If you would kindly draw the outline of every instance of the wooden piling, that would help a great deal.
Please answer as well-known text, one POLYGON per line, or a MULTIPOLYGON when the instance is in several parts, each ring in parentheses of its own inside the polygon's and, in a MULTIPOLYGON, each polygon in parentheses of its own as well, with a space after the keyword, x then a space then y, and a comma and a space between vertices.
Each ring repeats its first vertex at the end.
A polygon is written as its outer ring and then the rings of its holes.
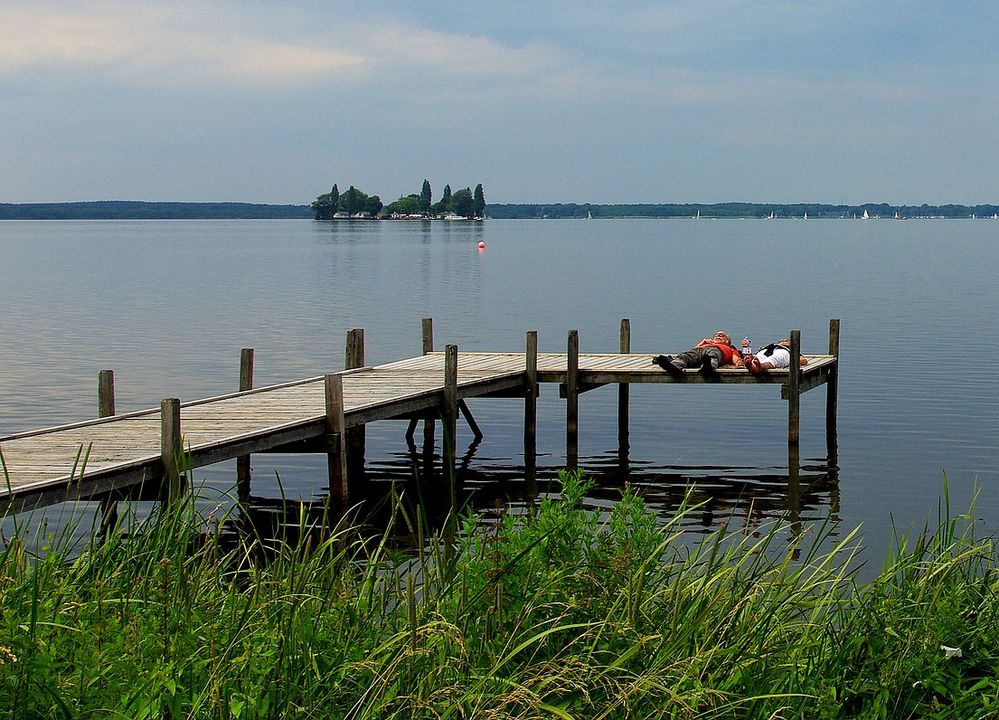
POLYGON ((433 330, 433 322, 432 318, 422 318, 422 346, 423 354, 425 355, 433 352, 434 347, 433 330))
POLYGON ((568 469, 575 469, 578 465, 578 409, 579 387, 578 379, 579 369, 579 341, 578 330, 573 330, 568 333, 567 352, 566 395, 567 416, 566 421, 566 457, 568 469))
POLYGON ((326 374, 324 380, 325 403, 327 430, 327 447, 328 483, 331 505, 335 513, 340 514, 346 510, 348 498, 345 428, 342 377, 338 374, 326 374))
MULTIPOLYGON (((436 420, 433 414, 429 414, 424 418, 423 425, 423 430, 424 438, 423 443, 424 453, 432 462, 433 458, 435 445, 435 434, 436 420)), ((434 343, 433 322, 432 318, 422 318, 422 349, 424 356, 434 351, 434 343)))
POLYGON ((445 357, 443 395, 443 404, 441 409, 443 442, 443 471, 452 488, 452 494, 456 493, 454 489, 455 482, 456 438, 458 410, 458 393, 457 389, 458 371, 458 347, 452 344, 445 347, 445 357))
POLYGON ((442 471, 448 488, 449 506, 443 532, 445 562, 450 562, 454 556, 457 534, 458 492, 459 479, 456 473, 456 441, 458 409, 458 345, 449 344, 445 348, 443 395, 443 404, 441 410, 441 420, 443 440, 443 466, 442 471))
POLYGON ((242 348, 240 356, 239 387, 239 391, 245 391, 253 388, 254 361, 254 348, 242 348))
MULTIPOLYGON (((627 457, 629 442, 629 411, 630 385, 626 383, 619 383, 618 388, 618 444, 619 456, 627 457)), ((620 328, 620 354, 631 354, 631 336, 630 319, 621 319, 620 328)))
POLYGON ((114 375, 113 370, 100 370, 98 380, 98 393, 99 417, 107 417, 116 415, 115 404, 115 398, 114 375))
POLYGON ((458 400, 458 409, 461 415, 465 420, 472 432, 475 440, 479 441, 483 439, 484 435, 473 416, 467 404, 464 399, 458 400))
POLYGON ((536 474, 536 442, 537 420, 538 376, 537 364, 538 360, 538 331, 527 331, 526 336, 524 438, 525 480, 527 484, 527 495, 532 498, 537 495, 536 474))
MULTIPOLYGON (((236 458, 237 495, 242 500, 249 499, 251 478, 251 460, 250 455, 244 455, 236 458)), ((240 358, 239 381, 239 392, 253 389, 254 353, 253 348, 242 348, 240 358)))
POLYGON ((800 450, 797 442, 788 445, 788 474, 787 497, 787 516, 792 528, 792 533, 797 539, 801 533, 801 502, 802 494, 800 482, 800 450))
POLYGON ((180 400, 176 398, 168 398, 161 401, 161 459, 163 470, 163 487, 162 497, 165 502, 171 503, 179 499, 184 489, 184 479, 181 473, 180 460, 183 449, 182 444, 180 405, 180 400))
POLYGON ((789 378, 788 389, 788 444, 795 444, 799 442, 800 409, 800 380, 801 376, 800 355, 800 330, 792 330, 790 334, 791 345, 790 350, 789 378))
MULTIPOLYGON (((103 418, 116 415, 115 400, 114 375, 113 370, 100 370, 98 380, 98 403, 99 417, 103 418)), ((100 500, 101 524, 101 534, 105 536, 115 528, 118 522, 118 502, 106 496, 100 500)))
MULTIPOLYGON (((434 351, 433 328, 433 323, 432 318, 422 318, 422 354, 426 355, 434 351)), ((424 453, 429 445, 431 454, 434 443, 434 420, 431 418, 424 418, 424 453)), ((408 442, 413 443, 415 432, 419 419, 414 417, 410 420, 406 434, 406 438, 408 442)))
MULTIPOLYGON (((363 482, 364 472, 366 436, 366 430, 364 424, 345 430, 346 448, 347 475, 356 488, 363 482)), ((365 359, 364 329, 357 328, 349 331, 346 338, 345 357, 344 367, 348 370, 364 367, 365 359)))
POLYGON ((840 319, 836 318, 829 321, 829 337, 828 354, 834 356, 836 360, 827 376, 826 401, 826 434, 828 462, 835 465, 837 461, 837 422, 839 351, 840 319))

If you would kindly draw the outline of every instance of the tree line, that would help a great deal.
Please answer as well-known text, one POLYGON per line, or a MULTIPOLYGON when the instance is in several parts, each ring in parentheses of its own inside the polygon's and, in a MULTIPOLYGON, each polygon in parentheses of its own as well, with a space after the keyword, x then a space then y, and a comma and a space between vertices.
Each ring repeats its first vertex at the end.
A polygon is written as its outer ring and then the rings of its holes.
POLYGON ((141 220, 164 219, 294 219, 310 217, 308 205, 279 205, 225 202, 217 203, 115 201, 95 201, 91 202, 41 203, 0 203, 0 220, 141 220))
POLYGON ((716 218, 748 218, 785 217, 840 218, 862 217, 865 210, 873 217, 892 218, 896 212, 903 217, 969 218, 973 216, 984 218, 999 214, 999 205, 893 205, 886 203, 867 203, 859 205, 808 203, 747 203, 731 202, 711 204, 600 204, 596 203, 506 204, 492 204, 488 207, 490 218, 505 219, 529 219, 614 218, 680 218, 687 217, 716 218))
MULTIPOLYGON (((771 213, 782 217, 839 218, 861 217, 866 209, 870 216, 893 217, 897 210, 903 217, 972 218, 990 218, 999 213, 999 204, 963 205, 893 205, 885 203, 869 203, 860 205, 745 203, 693 204, 621 204, 563 203, 485 204, 479 185, 473 193, 467 188, 452 194, 448 185, 440 201, 434 203, 428 187, 425 192, 405 196, 383 208, 377 196, 371 197, 360 191, 346 193, 345 208, 348 204, 355 213, 366 208, 379 208, 370 214, 424 215, 430 217, 450 212, 467 217, 489 216, 497 219, 566 218, 676 218, 680 217, 735 218, 768 217, 771 213)), ((317 217, 317 205, 281 205, 241 203, 143 202, 139 201, 97 201, 93 202, 37 203, 0 203, 0 220, 149 219, 289 219, 317 217)), ((323 212, 326 219, 332 216, 328 204, 323 212)))
POLYGON ((476 185, 474 191, 468 187, 453 192, 449 184, 445 186, 440 200, 434 204, 432 188, 428 180, 424 179, 420 193, 405 195, 385 207, 378 195, 368 195, 351 185, 347 191, 341 193, 335 183, 330 192, 318 196, 310 205, 316 220, 329 220, 342 217, 439 217, 451 214, 466 218, 484 218, 486 204, 482 184, 476 185))

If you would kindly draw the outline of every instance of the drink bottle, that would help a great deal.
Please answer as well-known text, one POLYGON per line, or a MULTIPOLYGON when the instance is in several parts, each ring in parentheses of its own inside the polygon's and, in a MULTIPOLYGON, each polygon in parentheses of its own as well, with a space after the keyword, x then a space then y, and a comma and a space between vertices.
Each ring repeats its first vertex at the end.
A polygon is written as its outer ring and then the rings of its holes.
POLYGON ((741 351, 743 360, 745 361, 752 357, 753 353, 751 341, 748 337, 743 337, 741 344, 741 351))

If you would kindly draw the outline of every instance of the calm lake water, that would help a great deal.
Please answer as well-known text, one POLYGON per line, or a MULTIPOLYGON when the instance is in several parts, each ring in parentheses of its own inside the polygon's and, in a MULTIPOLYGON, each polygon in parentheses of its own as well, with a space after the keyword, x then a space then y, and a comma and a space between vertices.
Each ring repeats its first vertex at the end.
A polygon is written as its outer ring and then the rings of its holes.
MULTIPOLYGON (((802 396, 801 486, 788 491, 785 403, 776 387, 633 386, 628 467, 618 461, 615 387, 602 388, 581 397, 580 464, 601 483, 593 502, 610 503, 626 479, 643 487, 652 505, 668 513, 691 483, 709 502, 698 521, 710 526, 731 517, 778 516, 791 507, 804 520, 832 519, 843 532, 862 523, 866 543, 881 552, 892 527, 918 525, 935 516, 946 474, 952 508, 965 511, 979 489, 976 515, 988 533, 999 527, 999 323, 994 281, 999 267, 999 222, 984 220, 851 221, 847 220, 678 220, 490 221, 482 223, 231 221, 2 222, 0 238, 0 435, 96 416, 97 371, 115 369, 119 413, 156 406, 163 397, 194 399, 236 389, 240 348, 255 347, 257 386, 341 369, 345 333, 364 327, 369 365, 419 354, 421 317, 433 317, 436 346, 454 343, 462 350, 522 350, 526 330, 538 330, 541 351, 564 351, 568 330, 579 329, 581 351, 617 351, 620 318, 631 318, 633 352, 679 352, 720 327, 762 345, 800 328, 804 353, 825 353, 829 318, 842 319, 837 469, 826 461, 824 387, 802 396)), ((523 490, 522 400, 469 402, 486 438, 467 453, 461 467, 481 506, 519 498, 523 490)), ((255 456, 253 495, 279 497, 277 475, 287 496, 319 499, 325 483, 325 458, 304 456, 255 456)), ((377 479, 412 476, 404 423, 391 421, 368 428, 368 468, 377 479)), ((564 404, 546 384, 539 408, 538 462, 544 477, 564 464, 564 404)), ((195 471, 212 489, 229 490, 235 479, 231 463, 195 471)), ((471 432, 460 426, 459 451, 471 443, 471 432)))

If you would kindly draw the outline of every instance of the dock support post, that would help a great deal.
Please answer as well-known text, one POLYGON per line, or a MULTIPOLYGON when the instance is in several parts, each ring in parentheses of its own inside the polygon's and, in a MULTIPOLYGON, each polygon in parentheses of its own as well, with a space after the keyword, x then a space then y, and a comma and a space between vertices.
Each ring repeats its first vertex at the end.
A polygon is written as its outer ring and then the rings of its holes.
MULTIPOLYGON (((99 417, 109 417, 116 415, 115 402, 114 375, 113 370, 100 370, 98 380, 98 403, 99 417)), ((118 502, 105 496, 100 502, 101 522, 101 534, 105 536, 114 530, 118 522, 118 502)))
POLYGON ((840 319, 831 319, 829 325, 829 340, 828 353, 835 357, 836 362, 832 367, 827 379, 826 402, 826 433, 828 462, 832 465, 837 465, 837 409, 840 323, 840 319))
POLYGON ((525 390, 524 441, 525 474, 526 492, 528 498, 532 499, 537 496, 536 467, 536 439, 538 387, 537 376, 538 342, 538 332, 533 330, 526 333, 525 390))
MULTIPOLYGON (((422 354, 426 355, 433 352, 434 341, 433 340, 433 323, 432 318, 422 318, 422 354)), ((432 450, 434 442, 433 419, 427 418, 424 421, 424 453, 428 447, 432 450)), ((413 443, 416 428, 419 421, 417 418, 412 418, 409 423, 406 434, 407 442, 413 443)))
POLYGON ((788 444, 797 444, 799 440, 800 408, 800 330, 792 330, 790 334, 791 345, 790 352, 788 399, 788 444))
POLYGON ((423 318, 421 323, 422 329, 422 351, 424 355, 431 353, 434 347, 433 330, 433 322, 432 318, 423 318))
POLYGON ((787 498, 787 517, 795 540, 800 539, 802 533, 801 514, 800 458, 800 452, 798 444, 790 444, 788 450, 788 475, 787 498))
MULTIPOLYGON (((424 439, 423 443, 425 456, 432 460, 434 452, 435 440, 435 432, 436 420, 432 415, 428 415, 423 422, 424 439)), ((434 352, 433 322, 432 318, 422 318, 422 349, 424 355, 434 352)))
MULTIPOLYGON (((356 489, 363 482, 364 474, 366 435, 366 430, 364 424, 346 430, 346 458, 348 476, 356 489)), ((344 367, 349 370, 363 367, 365 362, 364 329, 351 329, 347 334, 346 342, 344 367)))
MULTIPOLYGON (((236 457, 237 496, 241 501, 249 498, 250 491, 251 473, 250 455, 236 457)), ((254 352, 253 348, 243 348, 240 355, 239 392, 250 390, 253 386, 254 352)))
POLYGON ((345 427, 343 400, 342 375, 337 374, 326 374, 324 380, 325 404, 327 427, 327 448, 328 482, 331 504, 335 514, 340 515, 346 510, 348 498, 345 427))
POLYGON ((181 474, 180 459, 183 451, 181 429, 180 400, 175 397, 161 400, 161 460, 163 467, 163 492, 162 496, 165 503, 173 503, 179 499, 184 489, 184 479, 181 474))
POLYGON ((445 352, 444 385, 442 415, 444 473, 450 488, 451 509, 452 513, 457 511, 456 503, 457 497, 455 472, 456 468, 456 440, 458 409, 458 393, 457 389, 458 367, 458 347, 454 345, 446 345, 445 352))
POLYGON ((578 380, 579 342, 578 330, 573 330, 568 333, 567 354, 566 389, 567 420, 566 425, 566 453, 567 469, 574 470, 578 465, 578 399, 579 395, 578 380))
POLYGON ((115 398, 114 375, 113 370, 102 370, 99 373, 98 384, 99 417, 107 417, 116 415, 115 402, 115 398))
MULTIPOLYGON (((630 385, 626 383, 619 383, 618 390, 618 446, 619 462, 624 470, 627 466, 629 446, 629 413, 630 385)), ((631 336, 630 319, 621 319, 620 328, 620 354, 631 354, 631 336)))
POLYGON ((484 435, 474 418, 464 399, 458 400, 458 409, 461 415, 465 420, 473 434, 475 441, 480 441, 483 439, 484 435))

